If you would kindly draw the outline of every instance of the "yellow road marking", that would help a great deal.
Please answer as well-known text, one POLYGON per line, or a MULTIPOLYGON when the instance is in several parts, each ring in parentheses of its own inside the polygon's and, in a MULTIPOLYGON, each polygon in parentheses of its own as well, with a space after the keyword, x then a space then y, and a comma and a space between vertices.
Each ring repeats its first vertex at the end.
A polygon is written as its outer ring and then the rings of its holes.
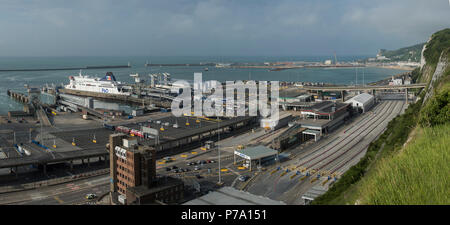
POLYGON ((53 198, 57 201, 58 201, 58 203, 62 204, 65 202, 58 197, 59 196, 54 196, 53 198))

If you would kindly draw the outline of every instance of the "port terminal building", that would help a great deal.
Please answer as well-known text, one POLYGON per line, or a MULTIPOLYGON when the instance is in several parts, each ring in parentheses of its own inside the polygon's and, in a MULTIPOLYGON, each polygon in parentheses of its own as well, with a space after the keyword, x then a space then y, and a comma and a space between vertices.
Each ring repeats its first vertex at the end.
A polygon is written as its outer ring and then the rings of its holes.
POLYGON ((350 104, 354 109, 360 113, 362 113, 366 112, 374 105, 375 101, 375 97, 372 95, 366 93, 362 93, 358 95, 357 95, 346 101, 344 102, 350 104))
POLYGON ((256 164, 260 166, 261 166, 262 163, 277 161, 279 160, 278 153, 278 151, 261 145, 257 146, 255 146, 246 148, 241 150, 235 150, 234 153, 234 164, 236 164, 239 158, 244 161, 244 167, 248 167, 251 172, 252 168, 252 164, 256 164))
POLYGON ((215 191, 212 191, 205 195, 185 203, 182 205, 286 205, 284 202, 280 201, 273 200, 266 197, 256 195, 236 189, 232 187, 223 187, 215 191))
POLYGON ((350 116, 350 104, 330 101, 323 101, 321 102, 309 107, 307 107, 301 110, 301 116, 303 117, 295 122, 300 123, 303 128, 307 128, 307 130, 303 131, 303 134, 315 136, 314 137, 317 141, 318 135, 323 136, 321 135, 327 134, 338 127, 344 123, 346 119, 350 116))
POLYGON ((154 204, 158 203, 167 204, 177 203, 183 198, 184 188, 184 183, 179 179, 168 177, 158 177, 156 173, 156 152, 154 148, 139 144, 136 137, 131 137, 125 134, 112 134, 109 139, 110 171, 110 195, 112 204, 122 204, 126 205, 133 204, 154 204))
POLYGON ((213 118, 189 116, 182 116, 180 117, 170 116, 168 117, 160 118, 147 121, 141 124, 128 124, 123 126, 128 128, 142 131, 151 130, 157 130, 157 135, 149 133, 144 133, 144 138, 140 141, 142 144, 150 146, 156 149, 159 158, 170 155, 180 153, 199 146, 203 145, 205 141, 215 140, 219 133, 221 138, 229 137, 241 132, 249 130, 258 125, 257 124, 257 117, 244 116, 227 118, 225 117, 213 118))

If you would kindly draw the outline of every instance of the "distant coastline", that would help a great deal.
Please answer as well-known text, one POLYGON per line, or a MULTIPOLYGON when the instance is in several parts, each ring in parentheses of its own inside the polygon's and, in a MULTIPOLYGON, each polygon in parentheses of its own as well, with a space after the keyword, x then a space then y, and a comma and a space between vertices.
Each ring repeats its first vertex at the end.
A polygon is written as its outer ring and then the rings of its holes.
POLYGON ((387 66, 383 66, 379 65, 381 66, 366 66, 369 67, 381 68, 388 69, 405 70, 410 71, 414 70, 416 67, 405 66, 391 65, 387 66))

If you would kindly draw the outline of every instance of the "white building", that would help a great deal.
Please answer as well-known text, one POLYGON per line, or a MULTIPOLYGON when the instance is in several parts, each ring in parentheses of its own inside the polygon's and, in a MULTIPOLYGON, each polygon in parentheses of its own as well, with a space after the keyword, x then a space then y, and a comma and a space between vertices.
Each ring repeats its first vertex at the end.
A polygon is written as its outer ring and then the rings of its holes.
POLYGON ((403 85, 403 80, 404 79, 400 78, 395 79, 392 75, 392 78, 390 82, 389 83, 390 86, 397 85, 403 85))
POLYGON ((367 111, 373 106, 374 102, 374 96, 366 93, 362 93, 346 101, 345 103, 349 103, 353 105, 351 106, 354 108, 360 108, 363 113, 367 111))
POLYGON ((393 79, 392 81, 393 85, 402 85, 403 84, 403 80, 401 79, 393 79))
POLYGON ((377 56, 376 59, 379 60, 388 60, 390 59, 384 56, 377 56))

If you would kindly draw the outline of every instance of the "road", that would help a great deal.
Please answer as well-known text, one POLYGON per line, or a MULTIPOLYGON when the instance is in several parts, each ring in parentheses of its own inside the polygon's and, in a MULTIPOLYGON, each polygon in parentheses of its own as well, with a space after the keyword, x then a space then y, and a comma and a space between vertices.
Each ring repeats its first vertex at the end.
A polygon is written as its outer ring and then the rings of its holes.
POLYGON ((89 178, 69 183, 61 184, 52 186, 44 187, 37 189, 17 192, 0 194, 0 205, 10 204, 21 205, 21 204, 34 205, 57 205, 61 204, 65 205, 76 204, 84 204, 89 201, 85 199, 85 195, 89 193, 94 193, 99 196, 109 191, 109 176, 107 175, 100 176, 89 178))

